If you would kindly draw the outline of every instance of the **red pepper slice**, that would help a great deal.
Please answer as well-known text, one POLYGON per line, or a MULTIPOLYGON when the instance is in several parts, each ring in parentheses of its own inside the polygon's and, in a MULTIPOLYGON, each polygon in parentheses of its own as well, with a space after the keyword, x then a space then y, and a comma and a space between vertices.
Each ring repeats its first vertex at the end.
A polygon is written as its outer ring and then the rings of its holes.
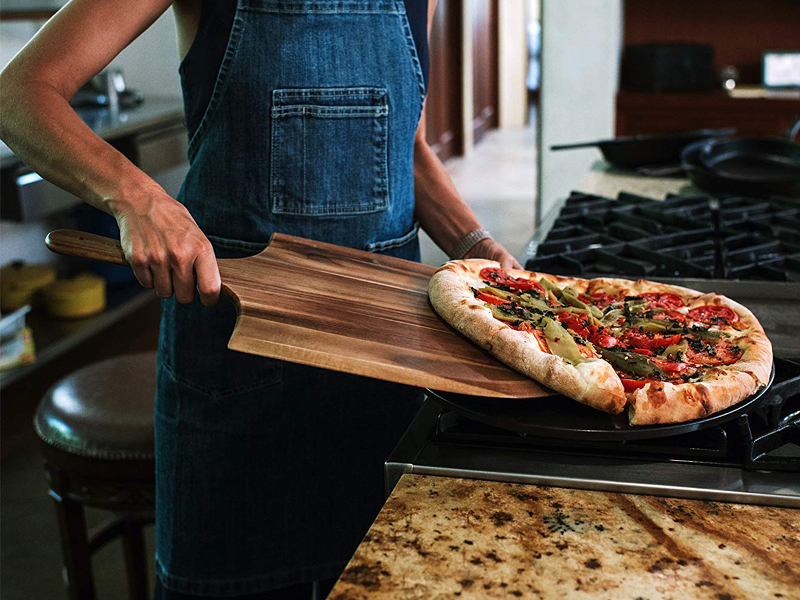
POLYGON ((651 380, 635 380, 631 379, 621 378, 621 380, 624 390, 629 393, 642 388, 648 384, 653 383, 658 383, 657 381, 651 380))
POLYGON ((662 312, 653 315, 653 319, 660 320, 672 320, 681 322, 681 323, 686 321, 686 317, 684 314, 674 310, 666 309, 662 312))
POLYGON ((670 293, 645 293, 640 295, 640 297, 650 302, 651 308, 662 308, 673 309, 685 306, 683 299, 678 295, 670 293))
POLYGON ((658 360, 653 361, 666 373, 679 375, 686 372, 688 368, 687 364, 680 362, 674 362, 658 360))
POLYGON ((587 318, 586 316, 577 316, 565 311, 557 313, 556 318, 569 329, 576 333, 582 337, 588 338, 590 334, 585 325, 587 318))
POLYGON ((608 349, 617 346, 618 340, 614 337, 610 335, 603 333, 597 333, 590 336, 590 341, 594 344, 602 347, 608 349))
POLYGON ((587 302, 592 304, 599 308, 603 308, 619 300, 620 299, 609 294, 599 292, 591 295, 590 299, 584 300, 581 298, 584 302, 587 302))
POLYGON ((632 352, 644 355, 651 356, 654 354, 652 350, 645 348, 632 348, 631 350, 632 352))
POLYGON ((544 294, 545 290, 539 283, 531 280, 510 276, 504 269, 487 267, 481 270, 479 274, 483 280, 498 284, 505 285, 519 291, 525 291, 535 289, 544 294))
POLYGON ((643 348, 650 349, 665 348, 671 345, 680 343, 681 338, 681 334, 670 335, 658 334, 652 334, 652 338, 645 333, 640 333, 636 331, 628 331, 623 335, 622 342, 635 348, 643 348))
POLYGON ((499 297, 489 293, 479 292, 476 299, 495 305, 501 305, 507 303, 507 301, 499 297))
POLYGON ((687 312, 690 319, 708 324, 714 324, 723 321, 726 323, 731 323, 739 321, 739 315, 729 307, 716 305, 704 305, 693 308, 687 312))

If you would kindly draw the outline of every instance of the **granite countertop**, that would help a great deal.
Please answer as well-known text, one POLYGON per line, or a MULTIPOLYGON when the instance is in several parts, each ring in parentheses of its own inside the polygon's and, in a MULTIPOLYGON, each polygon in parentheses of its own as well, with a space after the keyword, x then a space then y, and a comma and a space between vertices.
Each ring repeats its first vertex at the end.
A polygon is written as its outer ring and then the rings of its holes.
MULTIPOLYGON (((183 100, 179 97, 153 97, 147 96, 141 105, 131 108, 112 111, 102 107, 94 108, 79 108, 75 111, 93 131, 102 138, 107 140, 124 136, 143 130, 183 121, 183 100)), ((19 158, 0 140, 0 167, 4 168, 21 162, 19 158)))
POLYGON ((689 598, 718 600, 800 598, 800 510, 655 497, 407 474, 403 476, 329 596, 329 600, 404 599, 567 598, 649 600, 689 598))
POLYGON ((668 176, 658 177, 641 175, 633 171, 614 167, 601 158, 594 163, 577 188, 580 191, 607 197, 614 198, 622 191, 662 200, 668 194, 675 194, 692 196, 697 195, 706 195, 707 193, 693 185, 686 176, 668 176))

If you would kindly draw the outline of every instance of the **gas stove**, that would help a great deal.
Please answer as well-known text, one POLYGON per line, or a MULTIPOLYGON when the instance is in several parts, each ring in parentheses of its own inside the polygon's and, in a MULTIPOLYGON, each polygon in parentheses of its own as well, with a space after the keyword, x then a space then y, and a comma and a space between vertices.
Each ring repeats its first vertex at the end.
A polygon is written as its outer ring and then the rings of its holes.
POLYGON ((751 410, 698 431, 648 439, 614 439, 541 431, 530 434, 512 426, 498 427, 495 419, 481 417, 492 414, 491 399, 485 399, 485 412, 445 394, 429 392, 422 409, 386 463, 387 494, 404 472, 587 489, 800 508, 800 201, 784 198, 761 200, 738 197, 717 198, 670 196, 663 201, 624 193, 613 199, 573 192, 550 223, 540 229, 529 244, 526 269, 585 277, 609 276, 650 279, 726 295, 751 309, 764 326, 776 356, 773 383, 751 410))

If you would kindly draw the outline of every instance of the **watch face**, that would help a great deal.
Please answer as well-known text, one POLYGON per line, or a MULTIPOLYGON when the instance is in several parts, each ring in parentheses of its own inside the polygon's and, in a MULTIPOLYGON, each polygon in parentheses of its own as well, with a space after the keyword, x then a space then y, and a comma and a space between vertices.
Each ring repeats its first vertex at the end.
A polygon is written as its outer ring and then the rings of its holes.
POLYGON ((765 52, 763 56, 763 83, 765 87, 774 88, 800 88, 800 51, 794 52, 765 52))

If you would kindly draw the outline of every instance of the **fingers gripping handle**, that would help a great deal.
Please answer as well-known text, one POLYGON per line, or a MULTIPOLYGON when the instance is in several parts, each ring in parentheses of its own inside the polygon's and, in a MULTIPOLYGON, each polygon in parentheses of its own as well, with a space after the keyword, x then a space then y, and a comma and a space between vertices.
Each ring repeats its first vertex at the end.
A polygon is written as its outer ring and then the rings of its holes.
POLYGON ((130 266, 125 257, 119 241, 93 234, 73 230, 62 229, 51 232, 46 236, 45 243, 50 250, 58 254, 96 260, 124 266, 130 266))

